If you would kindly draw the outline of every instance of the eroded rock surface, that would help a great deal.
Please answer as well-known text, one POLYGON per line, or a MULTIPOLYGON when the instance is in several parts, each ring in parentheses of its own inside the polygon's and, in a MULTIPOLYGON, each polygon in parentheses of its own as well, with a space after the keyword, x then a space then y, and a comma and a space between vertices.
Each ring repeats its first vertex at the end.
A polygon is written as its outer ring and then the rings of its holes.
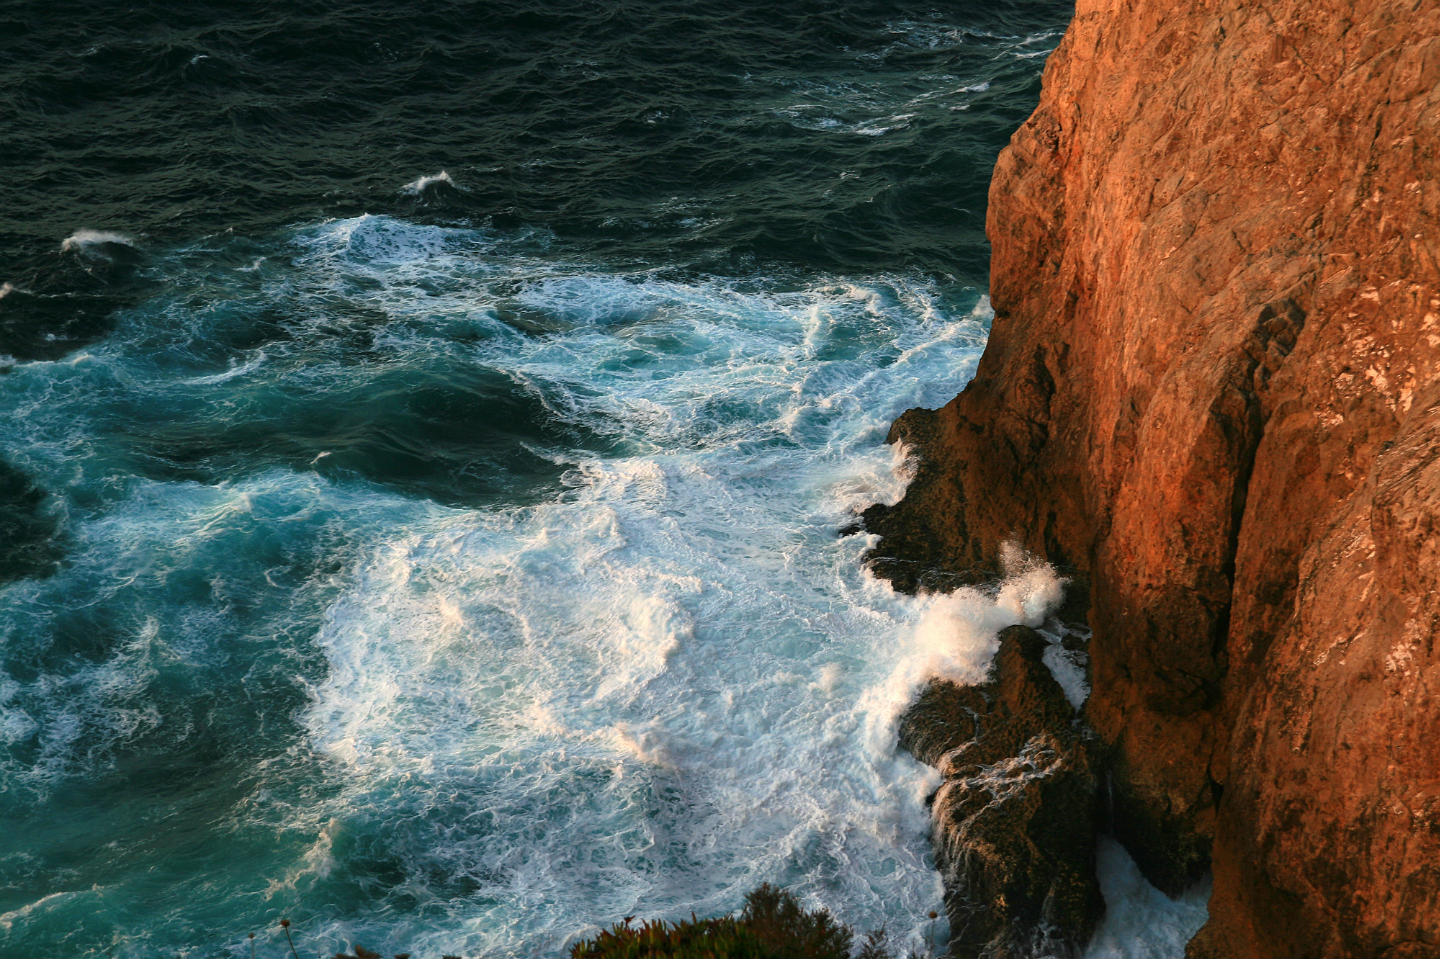
POLYGON ((1093 693, 1085 712, 1106 748, 1114 827, 1152 881, 1175 892, 1214 862, 1213 918, 1191 946, 1195 955, 1440 955, 1440 628, 1440 127, 1440 5, 1430 0, 1214 0, 1179 6, 1151 0, 1081 0, 1069 32, 1047 66, 1041 104, 999 159, 989 201, 994 329, 972 384, 942 411, 907 413, 895 430, 921 452, 921 470, 904 501, 865 517, 881 536, 874 567, 910 589, 970 578, 994 568, 1000 544, 1011 537, 1089 580, 1093 693))
POLYGON ((1041 659, 1047 641, 1032 629, 1019 625, 1004 630, 988 683, 964 687, 945 681, 932 682, 901 720, 900 744, 922 761, 938 768, 945 780, 933 799, 936 860, 944 878, 953 956, 991 958, 1071 954, 1088 940, 1103 906, 1095 877, 1096 780, 1088 759, 1084 734, 1073 708, 1041 659))

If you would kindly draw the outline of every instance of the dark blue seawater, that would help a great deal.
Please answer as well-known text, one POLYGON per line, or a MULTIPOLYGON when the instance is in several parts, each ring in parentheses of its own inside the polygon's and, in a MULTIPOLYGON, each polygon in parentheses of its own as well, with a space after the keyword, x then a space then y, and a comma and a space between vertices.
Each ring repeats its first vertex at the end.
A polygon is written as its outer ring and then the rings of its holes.
POLYGON ((882 439, 905 407, 942 404, 968 380, 988 329, 983 204, 995 155, 1036 102, 1041 67, 1071 14, 1069 2, 853 3, 114 4, 0 1, 0 677, 0 955, 244 955, 288 952, 274 924, 288 916, 303 955, 360 944, 388 952, 545 955, 620 917, 728 913, 765 880, 903 945, 923 945, 942 891, 929 858, 925 799, 934 775, 894 749, 894 718, 925 675, 983 669, 997 627, 1041 616, 1059 588, 1047 574, 948 600, 899 597, 860 569, 865 537, 836 535, 865 504, 899 494, 906 477, 882 439))

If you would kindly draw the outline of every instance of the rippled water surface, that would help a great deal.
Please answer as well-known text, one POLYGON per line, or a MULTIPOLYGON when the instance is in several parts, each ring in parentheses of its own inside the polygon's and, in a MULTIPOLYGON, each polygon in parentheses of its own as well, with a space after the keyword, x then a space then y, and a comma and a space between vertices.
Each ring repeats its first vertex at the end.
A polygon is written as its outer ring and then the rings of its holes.
POLYGON ((277 918, 289 916, 303 953, 360 943, 389 952, 542 955, 625 915, 723 914, 768 880, 856 925, 922 946, 941 895, 926 841, 929 772, 894 750, 894 720, 918 676, 983 664, 994 625, 1035 616, 1054 583, 968 601, 973 630, 955 644, 954 609, 896 595, 859 568, 865 537, 839 535, 865 504, 898 495, 905 478, 882 439, 904 408, 943 403, 968 380, 988 329, 983 199, 995 153, 1033 106, 1045 55, 1057 44, 1069 4, 433 4, 149 5, 142 9, 63 1, 0 6, 0 439, 0 954, 249 955, 248 932, 274 953, 277 918))

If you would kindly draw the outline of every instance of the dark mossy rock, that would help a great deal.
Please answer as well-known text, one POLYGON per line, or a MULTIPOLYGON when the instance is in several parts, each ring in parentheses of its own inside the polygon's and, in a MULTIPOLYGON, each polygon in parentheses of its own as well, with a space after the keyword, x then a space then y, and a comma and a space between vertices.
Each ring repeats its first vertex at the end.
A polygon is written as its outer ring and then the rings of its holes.
POLYGON ((1073 954, 1087 942, 1104 907, 1095 876, 1095 839, 1098 813, 1097 780, 1090 761, 1085 732, 1068 700, 1042 660, 1046 639, 1027 627, 1012 627, 1003 633, 988 682, 971 687, 933 680, 901 720, 900 745, 940 771, 944 779, 932 805, 936 856, 945 884, 953 956, 1004 957, 1073 954))
POLYGON ((904 498, 894 505, 874 504, 862 512, 859 523, 866 531, 880 535, 880 540, 865 556, 866 563, 877 576, 890 582, 895 589, 903 593, 942 592, 993 580, 999 566, 964 548, 969 538, 963 519, 964 492, 954 480, 953 473, 936 454, 942 450, 944 441, 936 411, 917 408, 908 410, 892 424, 887 443, 905 443, 915 471, 904 498), (953 518, 953 524, 934 523, 935 514, 953 518))

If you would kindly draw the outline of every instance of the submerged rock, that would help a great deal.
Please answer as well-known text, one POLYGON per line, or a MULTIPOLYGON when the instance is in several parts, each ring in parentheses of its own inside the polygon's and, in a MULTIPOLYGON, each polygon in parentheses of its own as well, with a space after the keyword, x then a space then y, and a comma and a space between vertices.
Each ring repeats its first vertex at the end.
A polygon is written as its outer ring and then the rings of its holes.
POLYGON ((49 494, 22 471, 0 459, 0 584, 24 577, 48 575, 56 570, 63 552, 57 540, 59 528, 58 520, 49 506, 49 494))
POLYGON ((932 810, 936 858, 945 883, 952 955, 969 957, 1003 957, 1071 954, 1088 940, 1103 909, 1095 873, 1096 786, 1083 729, 1063 691, 1041 659, 1046 640, 1026 626, 1004 630, 988 683, 971 687, 933 680, 900 721, 900 746, 939 770, 945 781, 933 798, 932 810))

